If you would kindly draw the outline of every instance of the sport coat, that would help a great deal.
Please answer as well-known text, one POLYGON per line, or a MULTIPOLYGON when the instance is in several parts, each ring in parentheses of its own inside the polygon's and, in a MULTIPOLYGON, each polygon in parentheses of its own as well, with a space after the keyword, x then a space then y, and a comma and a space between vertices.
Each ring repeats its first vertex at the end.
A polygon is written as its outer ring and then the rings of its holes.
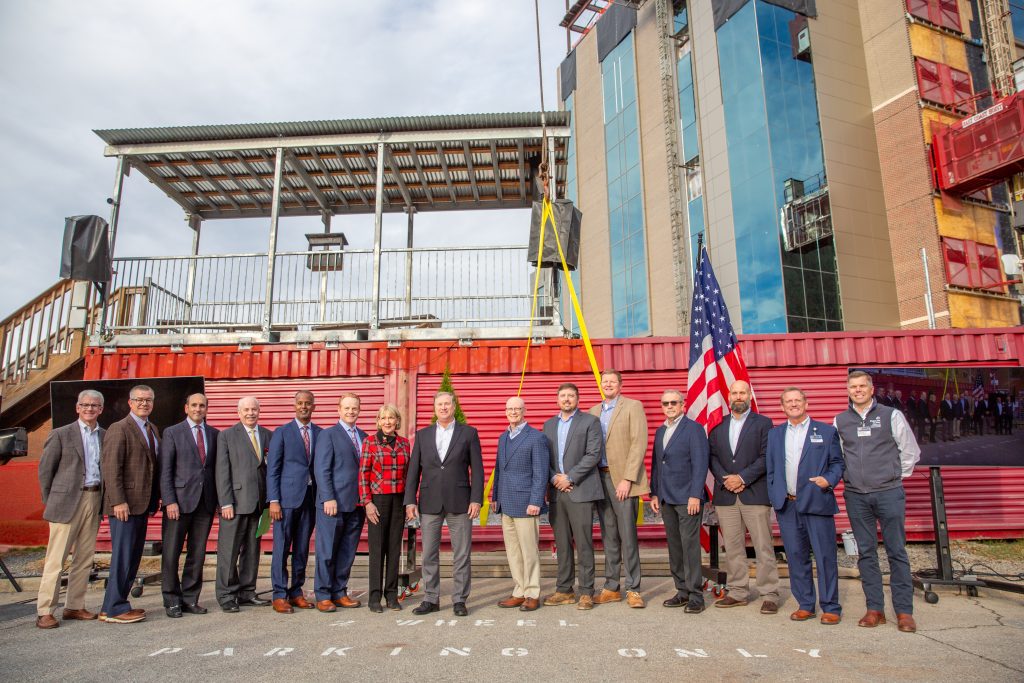
POLYGON ((430 514, 465 514, 471 502, 483 505, 483 466, 478 431, 471 426, 456 422, 445 458, 442 463, 436 447, 436 425, 425 427, 416 433, 407 476, 404 501, 406 505, 417 504, 417 491, 420 512, 430 514))
MULTIPOLYGON (((316 488, 316 499, 318 507, 328 500, 336 501, 339 512, 352 512, 359 503, 358 486, 360 471, 360 454, 356 449, 346 429, 339 421, 332 426, 323 430, 316 442, 313 466, 316 488)), ((357 427, 360 443, 367 439, 367 434, 357 427)))
POLYGON ((510 439, 508 428, 499 437, 495 466, 493 474, 492 497, 495 512, 512 517, 527 517, 526 508, 532 504, 544 510, 550 464, 549 444, 543 433, 527 424, 514 439, 510 439))
MULTIPOLYGON (((73 423, 52 430, 47 437, 38 467, 38 473, 42 500, 44 504, 43 519, 50 522, 66 524, 72 520, 80 500, 85 479, 84 444, 78 419, 73 423)), ((98 435, 101 451, 105 432, 104 428, 98 428, 98 435)))
POLYGON ((231 505, 236 515, 262 512, 266 498, 266 456, 272 432, 262 427, 258 427, 260 453, 255 453, 246 428, 240 421, 236 424, 220 433, 218 438, 215 470, 219 505, 223 507, 231 505))
MULTIPOLYGON (((645 463, 648 439, 648 428, 644 408, 640 401, 619 395, 610 417, 605 445, 605 454, 613 486, 625 479, 633 483, 628 496, 635 497, 650 493, 645 463)), ((603 405, 597 404, 590 409, 589 413, 600 420, 603 405)))
POLYGON ((744 423, 740 432, 735 454, 730 446, 729 427, 733 419, 730 413, 721 423, 712 430, 709 436, 710 456, 710 467, 716 481, 712 499, 715 506, 734 505, 737 495, 726 489, 723 483, 725 476, 738 473, 745 483, 745 488, 739 495, 740 501, 748 505, 770 505, 765 477, 767 436, 773 425, 769 418, 751 411, 744 423))
MULTIPOLYGON (((811 419, 806 433, 798 468, 796 486, 796 508, 799 513, 831 516, 837 514, 839 510, 833 489, 842 478, 845 466, 838 430, 832 425, 811 419), (818 476, 824 477, 830 483, 827 490, 808 480, 818 476)), ((766 476, 771 504, 777 510, 781 509, 787 500, 787 491, 785 466, 786 454, 786 436, 788 421, 770 429, 766 457, 767 467, 766 476)))
POLYGON ((182 515, 193 513, 201 505, 203 510, 212 514, 218 507, 216 483, 216 447, 219 431, 204 422, 202 428, 206 437, 206 456, 205 465, 200 458, 194 432, 186 419, 165 429, 159 460, 161 497, 164 505, 177 504, 182 515))
POLYGON ((685 505, 691 497, 707 501, 705 487, 709 465, 709 445, 703 427, 684 415, 680 419, 666 447, 662 445, 666 428, 663 424, 655 433, 652 464, 651 492, 662 504, 685 505))
MULTIPOLYGON (((588 413, 578 410, 572 419, 566 440, 563 462, 566 474, 573 483, 573 487, 569 493, 569 499, 574 502, 590 502, 604 499, 604 491, 600 479, 598 468, 604 452, 605 445, 599 420, 588 413)), ((558 425, 561 414, 557 414, 544 423, 543 432, 548 441, 550 456, 549 482, 559 473, 558 450, 558 425)))
POLYGON ((132 415, 132 413, 111 425, 104 438, 101 451, 101 471, 104 490, 104 512, 108 515, 114 515, 113 507, 127 502, 130 515, 152 514, 157 511, 160 494, 158 467, 159 441, 158 428, 150 423, 156 448, 154 453, 132 415))
POLYGON ((310 422, 309 426, 310 450, 308 458, 300 428, 294 418, 280 427, 273 432, 267 456, 267 496, 268 502, 277 500, 283 508, 293 509, 301 507, 304 500, 309 482, 314 479, 314 461, 316 444, 322 428, 310 422))

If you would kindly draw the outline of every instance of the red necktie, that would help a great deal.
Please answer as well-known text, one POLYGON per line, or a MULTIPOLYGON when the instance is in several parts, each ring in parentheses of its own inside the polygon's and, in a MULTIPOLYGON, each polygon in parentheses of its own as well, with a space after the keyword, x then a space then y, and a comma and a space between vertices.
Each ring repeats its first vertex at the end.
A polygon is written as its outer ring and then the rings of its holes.
POLYGON ((199 456, 202 464, 205 465, 206 455, 205 442, 201 429, 201 425, 197 425, 193 428, 196 430, 196 440, 199 456))
POLYGON ((310 439, 308 431, 308 425, 301 428, 302 436, 305 448, 306 457, 308 462, 310 458, 310 452, 311 448, 310 439))

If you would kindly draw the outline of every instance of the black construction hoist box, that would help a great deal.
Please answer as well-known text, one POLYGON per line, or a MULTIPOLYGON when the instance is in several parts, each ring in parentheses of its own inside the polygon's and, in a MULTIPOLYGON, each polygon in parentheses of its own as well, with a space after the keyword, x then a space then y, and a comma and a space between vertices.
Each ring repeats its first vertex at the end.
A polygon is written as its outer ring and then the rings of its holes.
POLYGON ((97 282, 110 282, 112 278, 111 257, 108 238, 108 222, 102 218, 94 215, 81 215, 66 218, 60 273, 60 277, 75 280, 97 282))
MULTIPOLYGON (((582 214, 569 199, 557 199, 551 202, 554 220, 567 265, 570 270, 576 270, 579 256, 582 214)), ((562 267, 551 220, 545 228, 545 237, 539 267, 562 267)), ((537 256, 542 214, 542 202, 536 200, 533 204, 528 256, 528 262, 537 266, 537 256)))

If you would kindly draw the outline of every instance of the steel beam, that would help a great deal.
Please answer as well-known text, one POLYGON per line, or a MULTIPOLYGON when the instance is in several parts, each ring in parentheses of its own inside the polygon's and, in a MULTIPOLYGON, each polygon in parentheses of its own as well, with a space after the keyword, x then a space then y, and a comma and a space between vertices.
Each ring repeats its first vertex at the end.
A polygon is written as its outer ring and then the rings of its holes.
POLYGON ((322 210, 330 212, 330 205, 312 177, 308 174, 301 161, 299 161, 291 150, 286 150, 285 155, 285 159, 293 168, 305 184, 322 210))
POLYGON ((377 144, 377 153, 374 232, 373 274, 370 330, 376 330, 379 326, 379 317, 382 235, 383 211, 383 187, 385 144, 382 142, 377 144))
POLYGON ((410 145, 408 149, 409 149, 417 174, 418 179, 428 201, 432 206, 434 203, 433 194, 426 180, 424 170, 414 145, 410 145))
POLYGON ((277 246, 278 226, 280 207, 282 173, 284 162, 284 149, 279 147, 276 151, 274 167, 275 171, 274 176, 268 255, 266 290, 263 321, 263 333, 265 340, 269 341, 273 318, 274 276, 277 246))
POLYGON ((398 165, 391 153, 389 148, 386 148, 385 155, 386 162, 390 168, 403 199, 406 207, 412 207, 413 205, 411 194, 402 176, 402 170, 398 165))

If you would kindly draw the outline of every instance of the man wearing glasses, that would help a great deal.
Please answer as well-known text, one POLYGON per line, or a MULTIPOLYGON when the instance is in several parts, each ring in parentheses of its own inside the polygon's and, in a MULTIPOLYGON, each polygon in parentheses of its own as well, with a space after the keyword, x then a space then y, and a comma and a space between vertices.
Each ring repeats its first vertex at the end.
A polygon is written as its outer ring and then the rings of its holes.
POLYGON ((145 610, 132 608, 128 596, 137 574, 145 542, 148 516, 157 510, 159 499, 159 477, 157 469, 159 441, 158 429, 148 420, 154 406, 155 392, 145 384, 131 388, 129 401, 130 413, 123 419, 111 425, 103 441, 101 463, 105 512, 109 517, 111 540, 110 570, 100 620, 109 623, 123 624, 139 622, 146 618, 145 610))
POLYGON ((43 518, 49 522, 49 539, 37 602, 37 628, 52 629, 61 626, 53 614, 59 598, 61 573, 70 551, 75 550, 69 574, 63 620, 94 620, 97 615, 85 609, 85 595, 92 566, 97 533, 102 513, 102 497, 100 467, 101 448, 105 430, 99 426, 97 421, 104 408, 104 396, 96 390, 85 390, 79 394, 76 409, 79 420, 51 431, 46 440, 38 471, 44 509, 43 518))

